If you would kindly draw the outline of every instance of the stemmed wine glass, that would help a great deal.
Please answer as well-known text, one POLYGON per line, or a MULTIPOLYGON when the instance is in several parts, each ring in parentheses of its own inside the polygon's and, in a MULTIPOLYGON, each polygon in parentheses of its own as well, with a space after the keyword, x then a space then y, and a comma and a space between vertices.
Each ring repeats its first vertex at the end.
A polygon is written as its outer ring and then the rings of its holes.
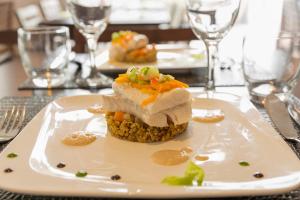
POLYGON ((226 35, 233 25, 237 17, 240 5, 240 0, 186 0, 186 2, 188 17, 191 27, 194 33, 198 38, 203 40, 205 44, 207 52, 207 58, 208 70, 206 86, 205 87, 206 91, 210 91, 213 92, 215 88, 214 79, 214 60, 217 55, 218 45, 222 38, 226 35))
POLYGON ((86 39, 89 52, 90 56, 90 61, 91 69, 89 75, 86 77, 81 77, 76 80, 76 82, 79 86, 86 87, 97 87, 106 86, 112 83, 112 79, 104 75, 97 71, 96 67, 95 58, 95 54, 97 46, 97 42, 100 35, 103 33, 107 26, 107 23, 111 10, 110 0, 67 0, 68 9, 70 12, 75 25, 75 26, 79 31, 86 39))

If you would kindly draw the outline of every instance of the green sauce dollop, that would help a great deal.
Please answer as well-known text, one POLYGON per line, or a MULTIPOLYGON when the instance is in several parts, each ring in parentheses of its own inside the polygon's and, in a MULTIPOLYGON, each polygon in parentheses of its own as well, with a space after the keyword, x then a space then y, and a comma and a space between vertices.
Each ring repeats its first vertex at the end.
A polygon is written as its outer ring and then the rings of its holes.
POLYGON ((180 177, 178 176, 168 176, 164 178, 161 182, 165 184, 172 185, 178 185, 193 186, 195 181, 197 186, 201 186, 203 181, 204 177, 205 174, 203 169, 194 163, 190 161, 185 171, 184 176, 180 177))

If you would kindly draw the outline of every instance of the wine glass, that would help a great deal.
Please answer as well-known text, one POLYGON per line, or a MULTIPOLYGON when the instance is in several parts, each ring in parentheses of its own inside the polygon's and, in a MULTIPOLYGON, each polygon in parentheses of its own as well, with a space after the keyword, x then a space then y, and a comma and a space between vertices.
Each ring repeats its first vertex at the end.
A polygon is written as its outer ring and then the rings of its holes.
POLYGON ((89 75, 86 77, 81 77, 76 80, 76 82, 79 86, 86 87, 97 87, 106 86, 112 83, 113 80, 110 78, 97 71, 96 66, 95 58, 95 54, 97 47, 97 43, 99 36, 103 33, 107 26, 107 22, 111 11, 111 5, 109 0, 67 0, 68 9, 70 12, 75 25, 75 26, 79 31, 86 39, 90 57, 90 61, 91 69, 89 75))
POLYGON ((218 45, 222 38, 226 35, 233 25, 237 17, 240 5, 240 0, 186 0, 186 2, 188 17, 191 27, 194 33, 198 38, 203 40, 205 44, 207 52, 207 60, 208 68, 207 81, 205 87, 206 91, 213 92, 215 88, 214 79, 214 71, 215 59, 217 56, 218 45))

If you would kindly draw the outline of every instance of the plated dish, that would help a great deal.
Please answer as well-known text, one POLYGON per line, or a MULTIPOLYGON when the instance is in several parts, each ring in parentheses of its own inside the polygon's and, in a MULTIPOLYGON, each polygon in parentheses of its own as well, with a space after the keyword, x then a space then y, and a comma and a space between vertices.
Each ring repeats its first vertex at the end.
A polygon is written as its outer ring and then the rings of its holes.
POLYGON ((186 90, 187 84, 180 82, 170 75, 161 74, 157 68, 153 67, 130 67, 125 74, 120 74, 112 85, 114 91, 114 95, 102 95, 102 101, 103 109, 107 111, 106 116, 109 131, 113 135, 123 139, 140 142, 152 142, 165 141, 171 139, 185 131, 191 116, 191 94, 186 90))
MULTIPOLYGON (((141 67, 150 65, 158 68, 164 72, 168 72, 172 70, 172 72, 189 72, 194 69, 204 68, 206 65, 205 53, 205 49, 199 49, 191 48, 186 45, 178 44, 155 44, 156 54, 156 60, 149 62, 150 61, 144 62, 123 62, 116 60, 110 58, 110 46, 108 49, 101 52, 96 56, 96 63, 98 69, 106 72, 120 72, 118 73, 126 72, 126 70, 132 66, 139 66, 141 67)), ((152 45, 150 43, 150 48, 152 45)))
POLYGON ((126 31, 118 31, 120 32, 115 32, 112 34, 112 38, 111 45, 109 51, 109 57, 111 61, 123 62, 136 63, 147 63, 156 61, 157 59, 156 57, 157 51, 154 44, 149 44, 148 38, 146 35, 137 33, 138 32, 126 31))
MULTIPOLYGON (((149 95, 137 101, 136 99, 148 93, 134 93, 132 82, 127 82, 123 79, 136 76, 138 82, 141 78, 138 73, 143 72, 143 68, 134 75, 132 69, 128 70, 128 74, 121 76, 122 83, 115 83, 114 90, 118 92, 112 96, 102 95, 95 95, 63 97, 54 101, 44 108, 22 131, 8 146, 0 155, 0 187, 6 190, 23 193, 51 195, 114 197, 157 198, 215 197, 276 194, 286 192, 300 186, 300 163, 298 158, 272 127, 263 119, 255 108, 247 99, 216 93, 213 100, 200 97, 195 93, 190 93, 186 87, 174 87, 162 94, 158 94, 151 103, 162 102, 161 96, 169 92, 176 91, 183 94, 190 94, 185 98, 173 101, 182 103, 173 105, 166 105, 159 103, 162 109, 158 113, 169 116, 165 111, 168 106, 174 110, 180 105, 190 103, 191 109, 188 122, 185 118, 177 124, 188 123, 186 130, 178 135, 159 142, 153 141, 131 141, 126 137, 119 137, 108 131, 111 125, 109 121, 111 116, 114 123, 126 121, 133 123, 132 119, 141 121, 143 127, 168 127, 177 123, 171 119, 167 120, 167 124, 158 124, 148 121, 139 114, 138 109, 146 109, 145 105, 140 105, 149 95), (119 98, 118 104, 126 108, 129 103, 134 105, 138 110, 132 111, 133 106, 127 112, 134 116, 125 117, 126 113, 114 115, 118 112, 126 112, 119 107, 112 107, 116 102, 110 98, 119 98), (136 98, 129 99, 130 94, 137 94, 136 98), (193 100, 189 102, 189 95, 193 96, 193 100)), ((171 77, 165 77, 154 70, 146 76, 166 78, 165 82, 175 80, 171 77)))

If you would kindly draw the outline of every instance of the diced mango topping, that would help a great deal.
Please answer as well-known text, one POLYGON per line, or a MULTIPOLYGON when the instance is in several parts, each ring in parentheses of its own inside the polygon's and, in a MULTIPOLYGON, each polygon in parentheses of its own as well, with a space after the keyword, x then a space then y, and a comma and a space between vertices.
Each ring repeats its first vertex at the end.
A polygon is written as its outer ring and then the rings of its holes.
POLYGON ((129 41, 133 39, 134 35, 138 34, 136 32, 128 31, 120 31, 118 32, 114 32, 112 35, 112 44, 115 45, 113 44, 118 44, 124 48, 127 48, 127 45, 129 41))
POLYGON ((126 74, 120 74, 118 78, 115 79, 116 83, 121 84, 122 84, 126 83, 131 85, 131 87, 138 89, 143 93, 150 94, 151 96, 144 100, 140 105, 145 106, 155 101, 159 93, 161 93, 169 91, 176 88, 186 88, 189 86, 188 85, 184 83, 174 79, 174 77, 170 75, 166 75, 160 74, 157 68, 153 67, 143 67, 139 69, 138 68, 132 67, 133 68, 129 68, 126 74))
POLYGON ((122 122, 124 119, 124 114, 126 113, 122 112, 115 112, 114 116, 114 120, 122 122))
POLYGON ((144 106, 145 106, 155 101, 157 97, 157 95, 155 94, 153 95, 152 95, 146 99, 142 101, 141 105, 144 106))

